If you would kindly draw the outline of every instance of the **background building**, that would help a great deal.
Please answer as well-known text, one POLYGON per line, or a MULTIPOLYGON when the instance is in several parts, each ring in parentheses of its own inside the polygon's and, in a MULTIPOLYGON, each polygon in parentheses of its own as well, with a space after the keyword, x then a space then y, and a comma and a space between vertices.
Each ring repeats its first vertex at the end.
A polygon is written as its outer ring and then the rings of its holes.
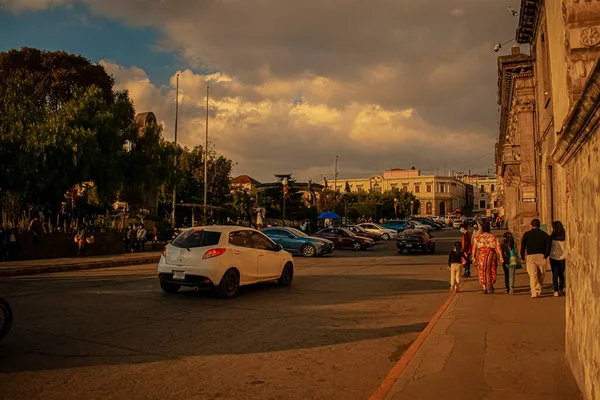
POLYGON ((500 204, 499 195, 499 191, 500 187, 499 182, 496 176, 488 176, 475 174, 473 175, 466 175, 459 178, 464 183, 470 186, 467 191, 467 204, 472 204, 472 211, 479 214, 484 213, 504 215, 503 211, 504 211, 500 204))
POLYGON ((499 139, 496 148, 497 170, 503 184, 502 197, 510 227, 519 236, 527 229, 531 218, 538 217, 547 231, 553 220, 561 220, 566 228, 567 275, 566 358, 585 398, 592 399, 600 398, 600 269, 600 253, 598 243, 600 232, 600 159, 598 151, 600 147, 600 63, 600 1, 582 0, 522 0, 516 38, 518 43, 531 45, 531 55, 520 54, 519 47, 513 47, 512 55, 499 57, 499 103, 501 107, 499 139))
MULTIPOLYGON (((415 214, 436 215, 444 215, 466 206, 466 185, 458 179, 452 177, 428 175, 421 175, 420 170, 391 169, 383 172, 381 176, 377 175, 366 178, 338 179, 335 190, 341 193, 348 182, 351 192, 357 193, 373 191, 378 192, 391 191, 395 189, 413 193, 420 202, 420 210, 415 210, 415 214)), ((331 181, 322 181, 323 185, 331 184, 331 181)))

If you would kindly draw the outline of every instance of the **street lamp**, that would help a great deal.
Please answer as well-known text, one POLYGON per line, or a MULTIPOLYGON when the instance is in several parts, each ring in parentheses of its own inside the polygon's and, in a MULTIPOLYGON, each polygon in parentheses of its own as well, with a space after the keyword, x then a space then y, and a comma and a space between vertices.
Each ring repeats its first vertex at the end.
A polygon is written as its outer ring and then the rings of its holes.
POLYGON ((286 198, 289 192, 288 191, 288 180, 287 178, 283 178, 281 182, 282 182, 283 197, 282 216, 283 225, 285 228, 285 220, 286 214, 285 216, 286 206, 286 198))
POLYGON ((412 201, 410 202, 411 206, 411 217, 413 216, 414 212, 414 201, 412 201))

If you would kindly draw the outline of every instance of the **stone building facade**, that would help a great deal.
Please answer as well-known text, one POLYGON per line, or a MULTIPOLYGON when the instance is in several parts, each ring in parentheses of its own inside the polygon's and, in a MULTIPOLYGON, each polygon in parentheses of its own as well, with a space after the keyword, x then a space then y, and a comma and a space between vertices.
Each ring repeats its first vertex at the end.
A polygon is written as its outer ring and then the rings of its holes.
POLYGON ((538 217, 547 228, 553 220, 562 220, 567 232, 567 294, 566 357, 585 399, 600 399, 600 253, 599 248, 600 222, 600 131, 600 0, 522 0, 516 38, 518 43, 531 45, 531 55, 522 55, 515 49, 512 55, 499 57, 499 102, 501 106, 501 122, 496 154, 498 172, 504 185, 503 201, 513 225, 509 227, 521 234, 527 227, 530 217, 538 217))
MULTIPOLYGON (((458 179, 453 177, 428 175, 421 175, 420 170, 391 169, 383 172, 383 174, 364 178, 338 179, 335 190, 339 192, 343 191, 347 182, 351 191, 356 193, 373 191, 380 192, 399 190, 413 193, 420 203, 420 209, 413 210, 415 214, 432 215, 446 215, 465 206, 466 202, 466 185, 458 179)), ((324 181, 320 184, 327 185, 334 183, 324 181)))

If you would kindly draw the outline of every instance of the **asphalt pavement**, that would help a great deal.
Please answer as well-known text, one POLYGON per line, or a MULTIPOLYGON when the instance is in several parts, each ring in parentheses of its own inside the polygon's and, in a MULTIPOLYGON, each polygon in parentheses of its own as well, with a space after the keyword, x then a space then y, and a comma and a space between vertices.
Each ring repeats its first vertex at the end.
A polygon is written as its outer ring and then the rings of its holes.
POLYGON ((8 278, 0 280, 0 294, 9 300, 15 312, 14 328, 0 344, 0 399, 226 399, 364 399, 370 396, 448 296, 449 286, 445 262, 449 249, 458 236, 458 231, 446 230, 434 233, 437 243, 437 255, 396 255, 394 242, 385 242, 366 252, 338 251, 332 256, 317 258, 296 258, 296 276, 291 288, 282 288, 270 283, 243 288, 234 300, 216 299, 211 293, 186 290, 173 295, 164 294, 159 288, 154 264, 8 278))

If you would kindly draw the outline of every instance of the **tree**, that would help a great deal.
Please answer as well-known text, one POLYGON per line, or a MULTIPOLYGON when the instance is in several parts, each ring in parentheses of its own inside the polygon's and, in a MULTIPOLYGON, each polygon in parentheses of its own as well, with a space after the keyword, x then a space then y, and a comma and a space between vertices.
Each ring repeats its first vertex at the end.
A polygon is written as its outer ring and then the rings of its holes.
MULTIPOLYGON (((202 146, 197 146, 190 150, 184 148, 179 158, 177 172, 178 176, 177 183, 177 199, 187 203, 193 203, 202 204, 204 197, 204 155, 202 146)), ((233 166, 233 161, 217 153, 213 150, 209 150, 208 155, 208 166, 207 164, 208 175, 207 184, 208 182, 207 204, 215 206, 222 206, 229 202, 231 173, 233 166)))
POLYGON ((77 183, 91 180, 95 182, 99 199, 102 203, 107 203, 113 199, 121 183, 121 159, 125 137, 133 122, 134 111, 127 92, 113 92, 114 81, 100 65, 93 64, 83 57, 60 52, 50 52, 27 48, 0 53, 0 171, 1 192, 6 197, 18 198, 20 202, 31 207, 57 210, 65 192, 77 183))

